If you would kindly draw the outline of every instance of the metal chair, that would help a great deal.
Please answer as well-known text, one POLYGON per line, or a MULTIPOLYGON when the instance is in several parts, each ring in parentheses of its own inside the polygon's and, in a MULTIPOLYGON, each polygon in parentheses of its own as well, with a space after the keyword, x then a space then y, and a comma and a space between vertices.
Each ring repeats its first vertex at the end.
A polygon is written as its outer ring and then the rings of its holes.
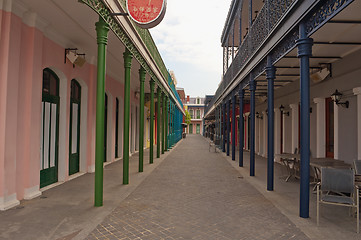
POLYGON ((361 175, 361 160, 354 160, 354 166, 355 174, 360 175, 361 175))
POLYGON ((327 204, 356 208, 357 220, 357 233, 359 233, 359 193, 358 186, 355 185, 355 177, 354 173, 352 169, 343 169, 325 168, 321 168, 321 181, 317 185, 317 227, 319 224, 319 213, 320 203, 327 204), (354 196, 356 190, 356 198, 354 196))

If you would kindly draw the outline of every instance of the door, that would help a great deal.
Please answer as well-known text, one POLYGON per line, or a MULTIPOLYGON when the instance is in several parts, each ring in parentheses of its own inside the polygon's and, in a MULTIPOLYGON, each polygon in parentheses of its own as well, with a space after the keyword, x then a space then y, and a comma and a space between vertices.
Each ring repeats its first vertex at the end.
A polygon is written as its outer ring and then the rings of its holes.
POLYGON ((200 134, 200 124, 197 124, 196 127, 196 133, 199 134, 200 134))
POLYGON ((119 138, 118 140, 119 136, 119 100, 120 99, 116 98, 116 115, 115 132, 115 158, 118 158, 119 156, 118 152, 120 151, 118 151, 119 145, 119 138))
POLYGON ((70 115, 69 148, 69 175, 79 172, 79 157, 80 135, 80 120, 81 98, 81 87, 79 83, 74 79, 71 81, 71 85, 70 108, 70 115))
POLYGON ((106 93, 105 95, 105 106, 104 110, 105 108, 104 115, 104 162, 106 162, 107 156, 107 117, 108 113, 107 115, 108 109, 108 97, 106 93))
POLYGON ((41 127, 42 131, 41 138, 41 146, 40 179, 40 188, 47 186, 58 181, 58 146, 59 124, 59 104, 60 100, 59 93, 59 79, 55 73, 49 69, 44 69, 43 74, 42 104, 42 118, 41 127))
POLYGON ((189 127, 189 133, 192 134, 193 134, 193 124, 190 124, 189 127))
POLYGON ((326 98, 326 157, 333 158, 334 158, 334 104, 331 98, 326 98))

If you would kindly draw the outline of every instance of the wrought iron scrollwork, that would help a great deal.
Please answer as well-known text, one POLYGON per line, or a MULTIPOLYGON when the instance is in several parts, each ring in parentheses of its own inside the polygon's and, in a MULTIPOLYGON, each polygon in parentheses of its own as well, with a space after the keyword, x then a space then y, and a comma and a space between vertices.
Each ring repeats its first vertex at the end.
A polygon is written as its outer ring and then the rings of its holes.
MULTIPOLYGON (((158 79, 134 44, 119 24, 114 18, 109 10, 104 3, 100 0, 79 0, 80 2, 85 4, 95 11, 109 26, 110 28, 127 49, 131 52, 133 56, 146 71, 153 79, 157 79, 158 85, 164 91, 165 91, 164 87, 160 84, 158 79)), ((142 32, 137 29, 139 34, 142 38, 146 45, 149 51, 155 55, 156 53, 159 54, 159 52, 154 50, 155 46, 154 41, 153 43, 154 47, 149 46, 149 40, 153 41, 149 38, 147 42, 147 33, 142 32)), ((153 56, 158 66, 161 70, 164 79, 168 79, 168 74, 166 69, 159 55, 160 60, 157 61, 157 56, 153 56)), ((121 3, 124 7, 125 1, 121 1, 121 3)))
POLYGON ((318 29, 325 23, 343 9, 355 0, 328 0, 326 1, 321 1, 320 5, 313 10, 310 14, 306 23, 306 30, 309 36, 318 29))

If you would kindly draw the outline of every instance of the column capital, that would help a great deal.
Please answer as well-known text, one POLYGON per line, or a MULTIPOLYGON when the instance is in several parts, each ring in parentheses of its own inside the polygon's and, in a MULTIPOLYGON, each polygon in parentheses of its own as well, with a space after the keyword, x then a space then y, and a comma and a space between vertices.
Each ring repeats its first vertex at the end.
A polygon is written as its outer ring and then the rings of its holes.
POLYGON ((106 46, 108 39, 108 35, 109 27, 107 23, 100 17, 99 16, 99 21, 95 23, 97 35, 97 44, 105 44, 106 46))
POLYGON ((276 72, 276 68, 273 66, 271 57, 269 54, 267 57, 266 75, 266 78, 269 79, 274 79, 275 77, 276 72))
POLYGON ((289 105, 291 109, 298 109, 299 105, 298 103, 293 103, 295 104, 291 104, 289 105))
POLYGON ((361 95, 361 87, 355 87, 357 88, 353 88, 353 91, 354 95, 361 95))
POLYGON ((255 91, 256 89, 256 84, 257 86, 256 80, 255 82, 253 78, 249 83, 249 90, 251 91, 255 91))
POLYGON ((131 53, 127 48, 123 54, 124 62, 124 67, 127 68, 131 68, 131 64, 132 58, 133 57, 131 53))
POLYGON ((317 104, 321 103, 325 103, 325 98, 315 98, 314 97, 313 102, 317 104))
POLYGON ((150 80, 150 82, 149 80, 151 90, 153 90, 154 92, 155 81, 152 77, 150 80))
POLYGON ((144 68, 142 67, 140 67, 139 72, 140 80, 141 82, 145 82, 146 72, 144 68))
POLYGON ((244 89, 241 87, 239 87, 238 93, 240 98, 243 98, 244 96, 244 89))
POLYGON ((312 56, 312 51, 313 39, 311 38, 302 38, 304 39, 300 39, 296 40, 296 45, 298 48, 298 53, 297 57, 299 58, 304 56, 308 56, 308 57, 312 56))

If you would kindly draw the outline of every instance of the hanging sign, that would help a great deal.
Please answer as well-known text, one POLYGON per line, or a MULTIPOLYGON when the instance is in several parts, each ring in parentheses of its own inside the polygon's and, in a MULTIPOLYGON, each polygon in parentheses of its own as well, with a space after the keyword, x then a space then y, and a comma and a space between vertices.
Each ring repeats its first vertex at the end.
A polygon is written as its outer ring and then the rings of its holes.
POLYGON ((166 0, 126 0, 127 10, 132 20, 141 27, 144 28, 151 28, 157 25, 161 22, 164 17, 166 10, 166 0))

